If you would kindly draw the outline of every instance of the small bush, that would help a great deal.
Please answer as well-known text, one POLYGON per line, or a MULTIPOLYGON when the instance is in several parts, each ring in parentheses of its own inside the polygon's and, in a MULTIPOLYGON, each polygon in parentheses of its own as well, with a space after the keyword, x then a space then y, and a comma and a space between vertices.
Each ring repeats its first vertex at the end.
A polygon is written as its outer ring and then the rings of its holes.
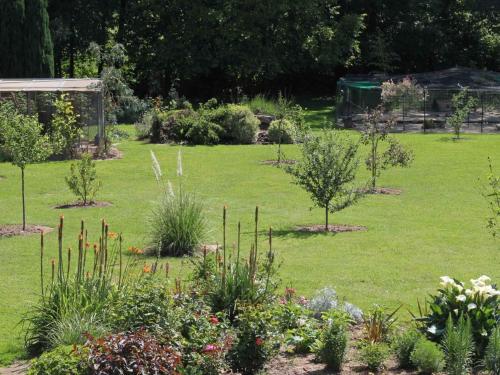
POLYGON ((158 250, 161 256, 177 256, 192 255, 201 242, 205 235, 206 229, 206 224, 202 205, 195 195, 191 194, 180 189, 177 193, 173 194, 167 191, 163 195, 157 206, 153 211, 150 221, 151 231, 150 236, 152 245, 154 250, 158 250))
POLYGON ((228 105, 222 106, 213 111, 210 116, 212 121, 218 124, 223 128, 224 132, 221 138, 227 143, 242 144, 250 144, 255 142, 257 134, 258 127, 260 123, 258 120, 248 107, 242 105, 230 104, 228 105))
POLYGON ((278 114, 279 110, 278 104, 273 100, 268 98, 261 94, 259 94, 251 99, 244 102, 243 104, 248 106, 253 113, 258 114, 274 115, 278 114))
POLYGON ((326 364, 328 368, 334 371, 340 371, 346 355, 348 339, 347 331, 347 327, 349 319, 345 313, 335 312, 331 313, 326 325, 323 329, 318 340, 314 343, 313 350, 318 361, 326 364))
POLYGON ((143 140, 149 138, 151 134, 153 123, 155 119, 155 113, 151 110, 147 110, 141 117, 139 121, 134 124, 135 132, 136 136, 138 140, 143 140))
POLYGON ((395 336, 392 342, 392 349, 396 357, 401 368, 409 368, 413 367, 413 365, 410 358, 413 351, 418 340, 422 338, 422 334, 415 329, 409 329, 395 336))
POLYGON ((239 315, 236 322, 237 329, 236 334, 236 342, 231 349, 229 353, 229 357, 233 370, 239 371, 244 375, 249 375, 257 373, 277 352, 279 348, 279 343, 276 338, 276 330, 272 323, 272 314, 268 311, 257 308, 249 308, 239 315))
POLYGON ((378 305, 374 305, 374 307, 365 315, 363 323, 364 327, 365 339, 369 342, 383 342, 388 340, 388 337, 393 324, 394 324, 396 319, 394 317, 397 312, 399 308, 389 313, 385 309, 378 305))
POLYGON ((269 127, 268 132, 269 140, 273 143, 290 144, 294 143, 294 128, 293 124, 289 121, 285 119, 281 120, 276 120, 272 121, 269 127))
POLYGON ((453 375, 465 375, 469 373, 472 365, 472 359, 474 352, 474 344, 472 336, 470 320, 465 320, 461 315, 455 327, 451 316, 448 320, 442 343, 445 352, 446 362, 446 369, 448 374, 453 375))
POLYGON ((357 322, 361 322, 363 318, 363 313, 361 309, 354 305, 348 302, 339 302, 337 293, 333 288, 329 287, 325 287, 321 289, 316 291, 312 299, 308 302, 307 306, 313 313, 316 318, 320 318, 323 313, 333 309, 346 312, 350 317, 353 320, 357 322))
POLYGON ((484 359, 484 365, 487 370, 493 375, 500 375, 500 326, 497 326, 493 331, 489 338, 489 342, 486 348, 484 359))
POLYGON ((104 317, 93 313, 86 313, 75 309, 75 311, 67 313, 55 322, 48 335, 48 339, 51 347, 55 347, 65 345, 80 345, 86 342, 85 334, 90 334, 98 337, 110 332, 109 328, 104 321, 104 317))
POLYGON ((61 94, 59 98, 55 100, 54 104, 55 108, 50 128, 50 138, 53 146, 54 154, 64 157, 75 157, 75 146, 82 132, 81 128, 78 124, 78 115, 75 113, 73 105, 68 94, 61 94))
POLYGON ((359 357, 360 357, 360 361, 366 365, 370 371, 376 372, 382 368, 390 353, 388 345, 384 343, 376 342, 370 342, 361 346, 359 357))
POLYGON ((209 117, 204 113, 198 113, 200 114, 185 117, 180 120, 181 126, 185 132, 184 138, 187 143, 195 145, 214 145, 219 143, 219 136, 223 131, 221 126, 211 121, 209 117))
POLYGON ((153 337, 143 330, 130 333, 120 333, 97 339, 90 337, 86 345, 89 350, 89 363, 94 373, 103 375, 122 374, 165 374, 163 375, 177 374, 177 368, 180 362, 180 356, 169 347, 161 344, 153 337))
POLYGON ((423 374, 430 374, 442 371, 445 363, 444 359, 444 355, 438 345, 422 337, 416 344, 414 350, 411 355, 410 359, 412 364, 423 374))
POLYGON ((38 358, 31 361, 30 367, 26 375, 84 375, 89 373, 88 367, 85 360, 82 355, 71 346, 62 346, 45 353, 38 358))
POLYGON ((84 206, 92 202, 97 192, 101 188, 101 183, 97 177, 96 166, 90 153, 83 153, 79 162, 71 164, 70 171, 70 176, 65 178, 67 184, 70 189, 81 201, 84 206))

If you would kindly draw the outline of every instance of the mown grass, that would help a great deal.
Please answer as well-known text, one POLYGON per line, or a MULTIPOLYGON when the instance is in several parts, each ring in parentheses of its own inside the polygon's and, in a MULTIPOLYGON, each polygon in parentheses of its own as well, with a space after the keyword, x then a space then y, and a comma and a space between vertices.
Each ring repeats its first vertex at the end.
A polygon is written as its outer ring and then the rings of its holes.
MULTIPOLYGON (((500 244, 492 239, 484 227, 488 207, 481 196, 479 179, 487 174, 487 157, 491 156, 496 166, 500 169, 500 135, 466 135, 462 142, 450 142, 451 135, 404 134, 397 137, 415 150, 415 164, 409 169, 388 170, 380 180, 381 185, 402 189, 401 196, 368 196, 357 205, 331 217, 332 222, 365 225, 368 231, 339 234, 302 234, 294 231, 294 225, 323 223, 323 211, 312 207, 308 195, 297 186, 291 184, 291 178, 280 169, 260 164, 260 160, 273 159, 277 153, 274 146, 249 146, 183 147, 185 188, 196 192, 205 203, 210 232, 208 242, 220 241, 222 205, 227 204, 229 209, 229 243, 235 240, 237 221, 241 219, 246 238, 250 242, 254 207, 260 205, 262 233, 272 224, 275 233, 274 246, 283 263, 280 272, 283 285, 292 285, 300 294, 309 295, 322 286, 331 285, 346 299, 365 308, 376 302, 389 306, 404 305, 403 316, 406 308, 415 309, 417 299, 436 289, 439 277, 444 274, 467 280, 485 273, 495 280, 500 280, 500 244)), ((167 177, 176 183, 176 157, 179 146, 153 145, 128 139, 117 146, 123 151, 123 159, 97 162, 98 173, 104 184, 98 199, 113 202, 112 207, 63 210, 55 210, 53 206, 75 200, 64 183, 64 176, 68 174, 70 162, 49 162, 27 168, 28 222, 56 227, 59 214, 65 215, 66 247, 75 246, 80 219, 85 219, 91 229, 91 237, 96 241, 100 218, 106 218, 113 231, 124 232, 125 249, 132 245, 142 247, 147 243, 148 217, 159 192, 151 167, 149 149, 155 150, 167 177)), ((20 319, 31 303, 36 300, 39 289, 39 240, 37 236, 0 239, 0 362, 6 362, 23 355, 20 319)), ((0 223, 19 223, 21 218, 19 170, 7 163, 0 163, 0 175, 5 176, 0 182, 0 223)), ((329 109, 320 104, 310 110, 307 117, 313 128, 319 128, 323 118, 330 115, 329 109)), ((46 270, 49 273, 49 259, 56 256, 56 232, 47 235, 46 270)), ((171 266, 176 275, 186 277, 189 265, 186 261, 172 259, 171 266)), ((297 157, 297 147, 285 146, 286 157, 297 157)), ((361 169, 360 180, 367 179, 367 172, 361 169)), ((267 245, 263 234, 261 250, 267 245)))

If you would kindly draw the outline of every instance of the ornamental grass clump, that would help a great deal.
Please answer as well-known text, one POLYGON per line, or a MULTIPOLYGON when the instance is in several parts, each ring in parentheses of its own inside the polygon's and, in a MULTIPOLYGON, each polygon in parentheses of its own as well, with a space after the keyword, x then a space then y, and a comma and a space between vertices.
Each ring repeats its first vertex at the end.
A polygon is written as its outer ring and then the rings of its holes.
POLYGON ((44 235, 41 233, 40 272, 41 296, 28 315, 24 317, 23 322, 27 327, 25 337, 25 345, 29 353, 36 354, 60 344, 77 344, 82 342, 82 337, 85 332, 102 333, 107 328, 108 307, 119 291, 126 287, 133 275, 132 271, 137 261, 135 257, 129 257, 124 264, 121 251, 122 243, 121 235, 110 231, 107 223, 103 220, 101 224, 101 232, 98 241, 91 246, 87 230, 82 220, 76 250, 67 247, 67 252, 63 250, 63 237, 64 219, 61 215, 58 227, 58 238, 57 259, 51 259, 51 276, 50 280, 45 280, 45 256, 44 235))
POLYGON ((183 172, 181 150, 178 154, 177 174, 179 181, 179 187, 175 191, 170 181, 164 182, 163 173, 155 154, 151 151, 153 166, 153 170, 158 183, 162 189, 162 194, 157 204, 153 210, 150 220, 150 241, 152 249, 160 256, 176 256, 193 255, 195 251, 200 245, 206 234, 206 224, 203 206, 197 196, 184 190, 182 183, 183 172))

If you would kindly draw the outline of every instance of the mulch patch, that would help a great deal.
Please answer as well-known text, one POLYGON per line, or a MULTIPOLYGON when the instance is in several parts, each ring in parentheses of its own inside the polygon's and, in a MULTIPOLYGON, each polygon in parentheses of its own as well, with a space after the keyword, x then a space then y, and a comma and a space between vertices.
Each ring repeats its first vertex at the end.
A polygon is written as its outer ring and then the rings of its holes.
MULTIPOLYGON (((334 224, 330 224, 328 228, 328 232, 334 233, 347 232, 361 231, 365 231, 368 229, 364 226, 350 225, 334 224)), ((320 233, 325 232, 325 228, 324 224, 317 224, 319 225, 300 226, 296 226, 296 230, 300 232, 316 233, 320 233)))
POLYGON ((112 203, 104 201, 95 201, 85 205, 84 206, 82 202, 76 202, 60 205, 53 207, 56 209, 62 209, 81 208, 88 208, 105 207, 112 206, 112 203))
POLYGON ((286 165, 292 165, 296 163, 298 161, 291 159, 282 159, 279 164, 277 160, 265 160, 261 161, 261 164, 266 165, 271 165, 275 166, 283 164, 286 165))
POLYGON ((378 187, 374 189, 369 188, 363 189, 362 192, 368 194, 372 194, 391 195, 400 195, 402 192, 402 190, 393 188, 379 187, 378 187))
POLYGON ((21 236, 43 233, 47 233, 53 231, 53 228, 47 226, 37 225, 26 225, 26 229, 24 231, 21 224, 15 224, 13 225, 0 225, 0 237, 4 237, 21 236))

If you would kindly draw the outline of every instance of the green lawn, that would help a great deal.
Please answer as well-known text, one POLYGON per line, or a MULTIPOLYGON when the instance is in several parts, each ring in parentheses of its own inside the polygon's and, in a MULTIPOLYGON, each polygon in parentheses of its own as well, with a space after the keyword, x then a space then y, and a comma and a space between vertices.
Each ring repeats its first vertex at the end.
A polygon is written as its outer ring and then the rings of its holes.
MULTIPOLYGON (((358 224, 368 227, 366 232, 331 234, 298 234, 292 229, 299 224, 323 223, 323 211, 312 206, 307 194, 291 183, 291 178, 281 170, 270 166, 261 165, 258 161, 275 158, 275 146, 247 146, 183 147, 185 186, 199 194, 205 203, 211 231, 209 242, 220 240, 222 205, 228 204, 231 227, 230 241, 234 241, 235 225, 240 219, 249 239, 255 204, 261 207, 261 231, 273 225, 275 236, 274 245, 283 263, 280 272, 284 285, 292 285, 300 294, 309 295, 322 286, 331 285, 346 299, 365 308, 376 302, 391 306, 402 303, 408 308, 414 308, 416 301, 435 289, 440 276, 445 274, 466 280, 484 274, 500 280, 500 244, 494 241, 485 229, 486 205, 480 194, 478 179, 487 173, 487 157, 492 156, 498 169, 500 165, 500 135, 468 135, 460 142, 450 141, 451 135, 405 134, 397 137, 415 150, 415 162, 411 169, 388 170, 380 180, 381 185, 403 189, 401 196, 368 196, 356 205, 332 217, 335 223, 358 224)), ((154 150, 162 165, 165 174, 175 182, 177 146, 152 145, 129 139, 118 144, 124 155, 122 160, 98 161, 98 172, 103 182, 102 194, 97 198, 113 202, 113 207, 64 210, 52 209, 56 205, 74 200, 63 180, 69 169, 69 162, 51 162, 27 168, 28 222, 56 226, 60 213, 65 215, 66 246, 74 246, 80 219, 86 219, 96 237, 100 218, 107 218, 112 230, 124 232, 126 245, 145 246, 147 238, 149 212, 159 192, 151 167, 149 150, 154 150)), ((37 236, 18 238, 0 239, 0 363, 22 355, 22 330, 18 323, 23 314, 37 297, 39 285, 39 240, 37 236)), ((19 223, 21 218, 19 170, 7 163, 0 163, 0 207, 0 223, 19 223)), ((307 115, 316 126, 329 111, 319 107, 307 115)), ((56 233, 47 235, 47 259, 55 256, 56 233)), ((186 276, 188 263, 173 259, 173 268, 179 275, 186 276)), ((297 147, 287 146, 285 150, 288 157, 296 156, 297 147)), ((359 179, 366 179, 367 173, 363 169, 359 179)), ((263 235, 261 249, 266 245, 263 235)))

